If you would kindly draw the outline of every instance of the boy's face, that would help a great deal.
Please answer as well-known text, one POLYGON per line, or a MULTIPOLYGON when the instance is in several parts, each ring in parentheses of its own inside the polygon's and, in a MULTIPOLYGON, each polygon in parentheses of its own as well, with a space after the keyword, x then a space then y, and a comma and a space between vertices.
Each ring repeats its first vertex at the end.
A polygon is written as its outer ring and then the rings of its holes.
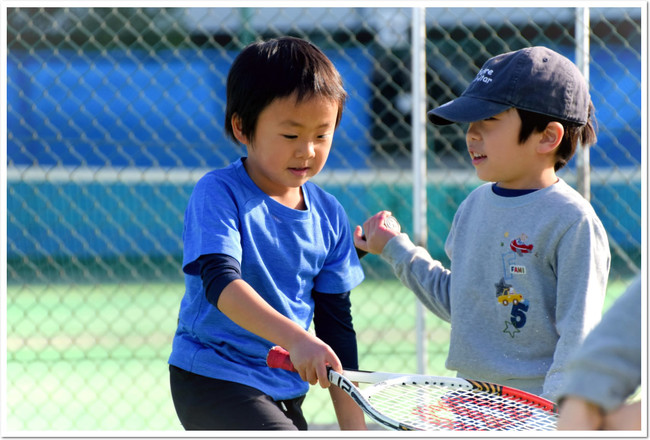
POLYGON ((547 187, 548 160, 537 155, 536 146, 542 134, 534 133, 523 143, 519 143, 519 135, 522 123, 518 113, 516 109, 512 108, 490 118, 470 123, 466 135, 466 141, 469 153, 478 176, 483 181, 498 182, 500 187, 514 189, 533 189, 547 187))
POLYGON ((339 106, 336 102, 318 97, 309 98, 297 103, 294 95, 273 100, 259 115, 253 139, 246 142, 248 153, 246 168, 253 181, 267 194, 280 199, 287 196, 290 198, 300 194, 299 187, 321 171, 325 164, 331 148, 339 106))

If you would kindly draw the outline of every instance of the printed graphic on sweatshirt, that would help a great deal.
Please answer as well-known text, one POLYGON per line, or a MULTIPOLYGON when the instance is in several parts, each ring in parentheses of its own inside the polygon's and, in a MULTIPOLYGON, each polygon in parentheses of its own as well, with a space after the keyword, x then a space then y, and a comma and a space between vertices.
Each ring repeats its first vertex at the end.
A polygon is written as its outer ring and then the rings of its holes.
POLYGON ((520 238, 516 238, 510 242, 510 249, 520 255, 524 254, 531 253, 534 247, 532 244, 526 244, 525 242, 528 238, 526 234, 521 234, 520 238))
POLYGON ((528 237, 526 234, 522 234, 518 237, 510 241, 509 238, 509 233, 505 232, 504 236, 507 242, 502 242, 501 246, 506 248, 502 253, 502 260, 504 271, 504 279, 509 280, 517 276, 522 276, 526 274, 525 257, 533 252, 534 246, 533 244, 527 243, 528 237))
POLYGON ((529 311, 530 303, 525 297, 526 292, 519 291, 516 287, 517 282, 517 278, 525 276, 527 272, 526 265, 527 259, 530 259, 535 245, 528 241, 528 236, 524 233, 511 240, 507 231, 504 235, 505 240, 501 243, 502 251, 503 274, 499 282, 495 284, 497 302, 505 307, 510 307, 510 314, 509 319, 504 322, 505 327, 503 332, 514 338, 526 324, 527 317, 526 314, 529 311))

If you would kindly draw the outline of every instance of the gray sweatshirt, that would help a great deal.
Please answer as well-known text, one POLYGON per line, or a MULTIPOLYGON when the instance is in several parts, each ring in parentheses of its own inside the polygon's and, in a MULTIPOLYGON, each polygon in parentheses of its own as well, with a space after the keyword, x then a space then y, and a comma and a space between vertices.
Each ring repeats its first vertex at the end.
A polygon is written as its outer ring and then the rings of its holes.
POLYGON ((460 204, 444 247, 452 265, 448 271, 424 249, 415 246, 405 233, 388 241, 381 255, 393 268, 398 278, 438 317, 451 323, 450 345, 446 366, 461 377, 498 383, 520 389, 555 400, 562 388, 567 359, 582 343, 586 335, 600 320, 610 264, 610 253, 606 232, 590 204, 560 178, 557 184, 519 197, 501 197, 492 192, 491 182, 480 186, 460 204))
POLYGON ((595 329, 587 336, 583 345, 570 360, 567 370, 567 383, 561 394, 578 396, 596 404, 605 410, 610 411, 618 407, 631 395, 641 383, 642 362, 641 357, 641 278, 639 275, 626 291, 612 306, 595 329))

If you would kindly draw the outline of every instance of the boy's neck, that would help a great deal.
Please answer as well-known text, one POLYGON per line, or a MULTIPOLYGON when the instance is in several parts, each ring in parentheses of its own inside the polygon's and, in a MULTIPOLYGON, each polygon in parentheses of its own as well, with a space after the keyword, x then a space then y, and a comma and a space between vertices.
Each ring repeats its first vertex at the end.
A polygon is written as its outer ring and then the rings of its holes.
POLYGON ((265 178, 263 174, 256 173, 251 167, 251 162, 246 158, 242 159, 243 166, 249 177, 262 192, 279 203, 290 208, 298 210, 306 210, 307 208, 302 187, 288 187, 274 184, 269 180, 265 178))
POLYGON ((538 191, 538 189, 513 189, 503 188, 497 185, 499 183, 492 183, 492 192, 497 195, 503 197, 517 197, 532 193, 533 192, 538 191))
POLYGON ((504 191, 508 191, 528 193, 551 186, 559 181, 559 178, 556 177, 555 180, 548 184, 530 185, 517 186, 515 187, 511 186, 503 185, 499 182, 493 182, 493 188, 497 188, 504 191))
POLYGON ((494 183, 500 188, 511 190, 536 190, 546 188, 560 181, 555 172, 554 168, 547 168, 538 176, 514 183, 498 181, 494 183))
POLYGON ((282 204, 290 208, 297 210, 306 210, 307 208, 304 198, 303 193, 302 187, 300 187, 297 192, 292 191, 284 194, 278 195, 268 195, 273 199, 282 204))

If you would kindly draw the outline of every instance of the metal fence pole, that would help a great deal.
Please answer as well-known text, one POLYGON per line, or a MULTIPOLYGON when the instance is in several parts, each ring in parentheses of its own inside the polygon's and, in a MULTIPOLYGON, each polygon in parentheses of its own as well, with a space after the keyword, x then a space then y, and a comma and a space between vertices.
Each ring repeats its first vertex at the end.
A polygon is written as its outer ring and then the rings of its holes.
MULTIPOLYGON (((580 7, 576 9, 575 33, 576 37, 576 63, 589 85, 589 69, 590 47, 589 31, 590 25, 590 12, 588 7, 580 7)), ((577 190, 587 200, 591 200, 590 187, 590 152, 588 148, 582 148, 579 144, 576 152, 577 166, 577 190)))
MULTIPOLYGON (((415 7, 412 14, 412 113, 411 117, 412 125, 412 168, 414 177, 413 182, 413 237, 417 245, 426 246, 427 238, 427 168, 426 155, 427 149, 426 128, 426 37, 425 8, 415 7)), ((427 357, 427 350, 425 312, 423 305, 417 300, 416 309, 416 341, 417 367, 418 373, 422 374, 426 373, 427 357)))

